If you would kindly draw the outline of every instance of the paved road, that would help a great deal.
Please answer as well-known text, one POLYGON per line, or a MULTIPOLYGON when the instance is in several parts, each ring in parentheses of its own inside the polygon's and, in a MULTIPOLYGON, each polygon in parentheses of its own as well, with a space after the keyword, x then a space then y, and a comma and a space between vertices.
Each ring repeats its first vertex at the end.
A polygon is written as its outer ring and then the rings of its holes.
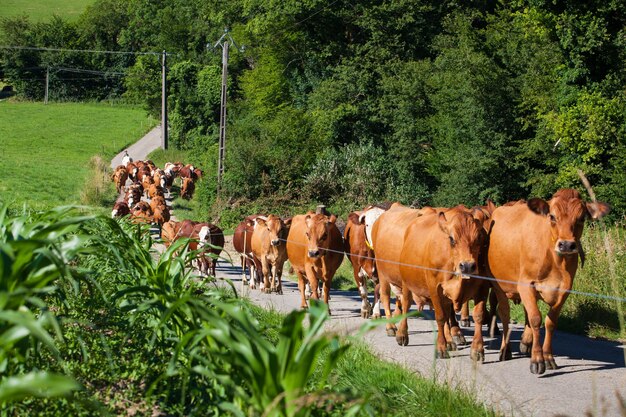
MULTIPOLYGON (((131 146, 127 148, 129 155, 135 160, 145 160, 150 153, 161 146, 161 128, 159 124, 150 131, 142 138, 131 146)), ((114 169, 122 163, 122 159, 124 155, 123 151, 115 156, 111 163, 111 167, 114 169)))
MULTIPOLYGON (((553 345, 559 369, 537 376, 531 374, 529 370, 529 359, 515 353, 512 361, 498 362, 499 344, 495 341, 493 350, 489 349, 489 338, 485 339, 487 347, 485 361, 482 365, 475 366, 469 357, 469 346, 462 347, 447 360, 434 360, 435 323, 431 312, 425 310, 424 317, 409 319, 409 346, 399 348, 394 338, 387 337, 383 326, 365 334, 363 338, 380 357, 396 362, 428 378, 434 379, 443 384, 468 391, 490 407, 507 416, 579 416, 586 415, 596 417, 626 416, 626 403, 621 410, 618 406, 617 391, 626 401, 626 369, 625 365, 626 345, 618 343, 593 340, 584 337, 557 332, 553 345)), ((353 335, 366 320, 360 318, 360 298, 357 292, 332 291, 330 304, 333 315, 328 325, 330 330, 353 335)), ((256 290, 243 289, 242 293, 261 306, 270 307, 282 312, 288 312, 299 308, 299 296, 296 283, 284 280, 284 295, 263 294, 256 290)), ((143 159, 153 150, 160 146, 160 130, 156 127, 147 136, 129 148, 129 154, 135 159, 143 159)), ((231 279, 241 292, 241 271, 239 267, 220 262, 217 271, 218 277, 231 279)), ((522 328, 514 325, 511 338, 513 352, 517 352, 522 328)), ((237 260, 227 235, 225 255, 237 260)), ((463 329, 466 339, 470 341, 474 329, 463 329)), ((112 166, 120 164, 114 160, 112 166)))
MULTIPOLYGON (((485 361, 482 365, 475 366, 469 357, 469 346, 463 346, 447 360, 434 360, 435 321, 432 312, 426 310, 423 317, 409 319, 409 346, 399 347, 394 338, 386 336, 384 326, 367 333, 363 338, 380 357, 399 363, 430 379, 435 379, 443 384, 466 390, 474 394, 477 398, 497 411, 508 416, 552 416, 556 415, 579 416, 589 412, 594 416, 625 416, 618 409, 617 390, 626 401, 625 345, 617 343, 593 340, 584 337, 558 332, 554 342, 554 350, 559 368, 536 377, 529 372, 529 358, 520 356, 516 352, 512 360, 505 362, 498 362, 499 341, 486 338, 487 345, 493 340, 493 350, 487 346, 485 361)), ((284 295, 264 294, 257 290, 241 289, 241 268, 222 263, 218 268, 218 277, 232 279, 237 289, 257 304, 284 312, 299 308, 300 300, 296 282, 284 282, 284 295)), ((360 316, 360 297, 357 292, 332 291, 330 304, 332 316, 329 326, 331 330, 346 334, 355 334, 365 321, 360 316)), ((515 325, 511 335, 513 353, 517 351, 523 326, 515 325)), ((471 341, 473 329, 466 328, 463 332, 467 340, 471 341)), ((231 257, 238 262, 238 257, 232 253, 231 257)), ((227 236, 227 252, 229 247, 227 236)))

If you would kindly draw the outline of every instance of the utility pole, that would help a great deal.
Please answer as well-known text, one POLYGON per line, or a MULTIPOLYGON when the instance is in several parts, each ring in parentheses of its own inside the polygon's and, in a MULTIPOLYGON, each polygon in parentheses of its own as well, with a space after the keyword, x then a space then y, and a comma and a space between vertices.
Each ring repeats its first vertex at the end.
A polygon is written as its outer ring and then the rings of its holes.
POLYGON ((165 50, 163 50, 162 55, 162 101, 161 124, 162 129, 161 136, 161 146, 165 151, 168 147, 168 129, 167 94, 167 80, 166 75, 167 69, 166 65, 167 61, 167 54, 165 50))
MULTIPOLYGON (((228 29, 224 29, 224 33, 212 47, 214 49, 221 45, 222 49, 222 80, 221 93, 220 116, 219 143, 218 163, 217 184, 217 192, 219 193, 221 186, 224 169, 224 161, 226 145, 226 112, 227 90, 229 48, 231 44, 243 53, 244 47, 239 48, 230 34, 228 29)), ((207 45, 208 49, 212 45, 207 45)))

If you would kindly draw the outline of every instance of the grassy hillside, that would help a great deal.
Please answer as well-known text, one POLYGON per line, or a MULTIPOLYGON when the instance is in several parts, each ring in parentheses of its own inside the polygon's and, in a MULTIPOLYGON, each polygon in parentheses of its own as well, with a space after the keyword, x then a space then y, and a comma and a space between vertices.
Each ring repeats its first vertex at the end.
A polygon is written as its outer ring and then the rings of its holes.
POLYGON ((18 103, 0 102, 0 136, 2 143, 0 150, 0 170, 3 174, 0 180, 0 200, 7 202, 13 207, 20 207, 24 204, 35 209, 78 202, 80 193, 90 171, 88 165, 92 156, 99 154, 106 160, 110 160, 116 153, 139 138, 154 125, 156 121, 148 119, 142 110, 125 107, 91 104, 76 104, 72 103, 43 105, 39 103, 18 103))
POLYGON ((54 14, 71 19, 75 19, 85 10, 88 5, 94 3, 94 0, 65 0, 61 1, 49 0, 3 0, 0 9, 0 18, 5 17, 14 17, 23 15, 27 15, 32 21, 40 21, 49 19, 54 14))

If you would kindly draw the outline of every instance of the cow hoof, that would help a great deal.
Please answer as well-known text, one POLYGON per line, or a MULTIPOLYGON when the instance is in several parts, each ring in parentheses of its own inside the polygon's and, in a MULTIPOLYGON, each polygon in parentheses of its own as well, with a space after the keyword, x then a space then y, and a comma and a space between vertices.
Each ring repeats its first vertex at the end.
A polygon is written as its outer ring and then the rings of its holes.
POLYGON ((470 353, 470 357, 474 362, 478 362, 483 363, 484 361, 484 350, 471 350, 470 353))
POLYGON ((396 329, 394 328, 387 328, 386 331, 388 337, 395 337, 396 335, 396 329))
POLYGON ((272 290, 271 288, 265 288, 261 291, 267 294, 271 294, 272 290))
POLYGON ((280 289, 276 291, 278 295, 283 295, 283 293, 282 289, 280 289))
POLYGON ((504 361, 513 359, 512 358, 512 354, 510 350, 511 349, 503 349, 505 350, 501 350, 499 356, 499 361, 504 361))
POLYGON ((539 361, 541 362, 531 362, 530 367, 530 372, 533 374, 542 375, 545 371, 545 365, 543 361, 539 361))
POLYGON ((452 335, 452 339, 455 344, 461 346, 466 345, 467 343, 463 335, 462 334, 452 335))
POLYGON ((450 357, 447 351, 446 350, 442 351, 438 350, 436 353, 436 358, 439 359, 449 359, 450 357))
POLYGON ((467 319, 461 319, 459 324, 460 324, 461 327, 470 327, 471 323, 469 318, 467 319))
POLYGON ((408 335, 397 335, 396 338, 396 340, 399 346, 407 346, 409 341, 409 339, 408 335))
POLYGON ((366 319, 370 317, 370 311, 368 310, 361 310, 361 318, 362 318, 366 319))
POLYGON ((519 350, 520 354, 527 356, 529 356, 531 352, 532 344, 528 344, 521 342, 520 342, 519 346, 519 350))
POLYGON ((544 364, 546 369, 550 370, 554 370, 558 369, 557 365, 554 359, 550 359, 548 360, 544 360, 544 364))
POLYGON ((454 342, 447 342, 446 345, 446 350, 449 351, 457 351, 457 344, 454 342))
POLYGON ((375 313, 371 315, 371 318, 374 319, 379 319, 381 318, 381 314, 379 313, 375 313))

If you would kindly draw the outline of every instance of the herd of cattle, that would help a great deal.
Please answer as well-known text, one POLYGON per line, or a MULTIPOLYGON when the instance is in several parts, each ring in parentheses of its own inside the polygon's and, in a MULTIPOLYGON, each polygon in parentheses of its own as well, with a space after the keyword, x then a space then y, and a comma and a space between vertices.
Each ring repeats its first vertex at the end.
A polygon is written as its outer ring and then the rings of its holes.
MULTIPOLYGON (((421 310, 426 304, 433 308, 438 329, 436 345, 437 358, 448 358, 448 352, 465 343, 454 312, 462 311, 462 322, 469 323, 467 308, 469 300, 474 302, 473 316, 475 327, 469 356, 476 361, 484 361, 482 326, 497 312, 503 326, 500 360, 511 359, 509 343, 510 300, 524 305, 526 321, 520 344, 520 353, 531 355, 530 371, 536 375, 557 367, 552 350, 552 339, 560 312, 572 286, 579 258, 584 265, 585 253, 580 240, 586 218, 598 219, 610 212, 608 205, 601 202, 584 202, 580 194, 571 188, 557 191, 548 202, 538 198, 509 202, 497 208, 490 200, 487 205, 470 208, 460 205, 452 208, 430 207, 415 209, 395 203, 388 207, 371 206, 349 215, 342 235, 337 225, 337 217, 322 210, 283 219, 273 214, 248 216, 235 228, 232 244, 241 257, 244 285, 282 294, 281 278, 284 264, 288 260, 297 276, 302 308, 307 308, 307 297, 320 298, 320 283, 324 301, 328 304, 332 279, 346 254, 352 265, 355 281, 362 299, 361 316, 367 318, 373 312, 368 300, 367 279, 371 279, 379 293, 373 309, 374 318, 380 314, 379 301, 383 305, 386 317, 391 318, 390 298, 392 290, 396 297, 395 316, 409 311, 412 302, 421 310), (551 308, 545 318, 545 336, 543 346, 540 342, 541 314, 536 303, 541 299, 551 308), (491 315, 485 310, 488 298, 491 305, 491 315)), ((201 254, 198 263, 201 273, 215 275, 215 261, 225 243, 223 233, 216 225, 186 221, 181 222, 163 221, 162 236, 164 241, 170 242, 180 237, 192 237, 201 254)), ((386 325, 387 335, 395 336, 399 345, 406 346, 409 340, 406 315, 397 327, 389 321, 386 325)), ((176 175, 193 180, 193 167, 173 164, 162 171, 171 178, 176 175)), ((136 183, 143 182, 138 173, 148 169, 137 167, 130 178, 136 183)), ((164 176, 152 174, 157 187, 164 176)), ((125 199, 131 207, 135 200, 127 192, 125 199)), ((144 183, 152 200, 151 184, 144 183)), ((142 217, 131 208, 131 216, 142 217)))

